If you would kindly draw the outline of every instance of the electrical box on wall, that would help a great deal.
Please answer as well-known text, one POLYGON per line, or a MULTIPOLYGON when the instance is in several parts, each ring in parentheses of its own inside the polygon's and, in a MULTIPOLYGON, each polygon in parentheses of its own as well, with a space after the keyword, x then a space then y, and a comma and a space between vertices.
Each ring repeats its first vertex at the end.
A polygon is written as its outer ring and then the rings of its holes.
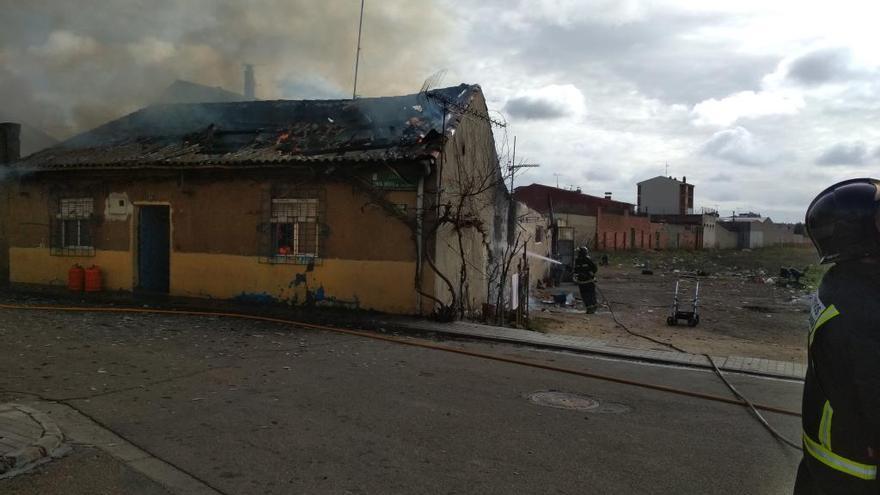
POLYGON ((104 216, 107 221, 126 221, 132 213, 133 207, 126 193, 110 193, 106 199, 104 216))

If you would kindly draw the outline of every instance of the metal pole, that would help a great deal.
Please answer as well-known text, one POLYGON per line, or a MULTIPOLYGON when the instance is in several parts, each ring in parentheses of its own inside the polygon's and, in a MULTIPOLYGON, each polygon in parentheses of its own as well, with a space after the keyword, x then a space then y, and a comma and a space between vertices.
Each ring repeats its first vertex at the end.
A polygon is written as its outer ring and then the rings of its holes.
POLYGON ((365 0, 361 0, 361 4, 359 24, 357 47, 356 56, 356 62, 354 76, 353 95, 352 100, 356 99, 357 95, 357 86, 359 63, 359 57, 361 49, 361 37, 363 21, 364 6, 365 0))
POLYGON ((510 163, 511 183, 511 187, 510 191, 511 197, 511 203, 513 200, 514 176, 515 172, 515 163, 516 141, 516 136, 514 136, 512 154, 512 158, 510 163))

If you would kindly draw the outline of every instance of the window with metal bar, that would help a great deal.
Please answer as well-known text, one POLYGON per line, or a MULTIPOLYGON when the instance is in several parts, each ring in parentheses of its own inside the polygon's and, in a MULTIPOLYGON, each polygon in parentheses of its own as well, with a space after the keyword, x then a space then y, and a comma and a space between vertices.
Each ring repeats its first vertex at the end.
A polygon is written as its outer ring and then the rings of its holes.
POLYGON ((270 234, 270 260, 277 262, 307 262, 318 257, 319 243, 318 198, 273 198, 271 205, 270 234))
POLYGON ((93 198, 64 198, 59 200, 58 208, 52 221, 51 254, 59 256, 93 256, 95 251, 93 229, 94 202, 93 198))

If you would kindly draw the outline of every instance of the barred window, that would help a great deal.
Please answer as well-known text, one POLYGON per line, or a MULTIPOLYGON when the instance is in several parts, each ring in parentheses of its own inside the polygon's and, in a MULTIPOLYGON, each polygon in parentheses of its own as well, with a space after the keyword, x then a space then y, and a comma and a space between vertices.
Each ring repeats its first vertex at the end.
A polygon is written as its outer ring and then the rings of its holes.
POLYGON ((271 250, 270 257, 277 261, 296 260, 314 258, 318 256, 319 223, 318 218, 318 200, 313 198, 304 199, 300 198, 274 198, 271 204, 271 239, 270 246, 271 250))
POLYGON ((94 256, 93 226, 94 202, 92 198, 62 198, 58 204, 58 209, 53 219, 52 225, 51 254, 61 256, 94 256))

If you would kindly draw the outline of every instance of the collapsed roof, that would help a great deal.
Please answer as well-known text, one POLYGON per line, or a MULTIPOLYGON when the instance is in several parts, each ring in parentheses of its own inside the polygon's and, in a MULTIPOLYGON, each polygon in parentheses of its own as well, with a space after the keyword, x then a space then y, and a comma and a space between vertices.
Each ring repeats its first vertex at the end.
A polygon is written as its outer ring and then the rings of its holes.
POLYGON ((274 166, 306 162, 376 162, 420 159, 431 155, 437 148, 442 132, 452 135, 475 94, 481 91, 478 85, 462 85, 405 96, 366 98, 351 100, 288 100, 152 105, 72 138, 18 162, 16 166, 39 170, 121 169, 146 168, 194 168, 274 166))

